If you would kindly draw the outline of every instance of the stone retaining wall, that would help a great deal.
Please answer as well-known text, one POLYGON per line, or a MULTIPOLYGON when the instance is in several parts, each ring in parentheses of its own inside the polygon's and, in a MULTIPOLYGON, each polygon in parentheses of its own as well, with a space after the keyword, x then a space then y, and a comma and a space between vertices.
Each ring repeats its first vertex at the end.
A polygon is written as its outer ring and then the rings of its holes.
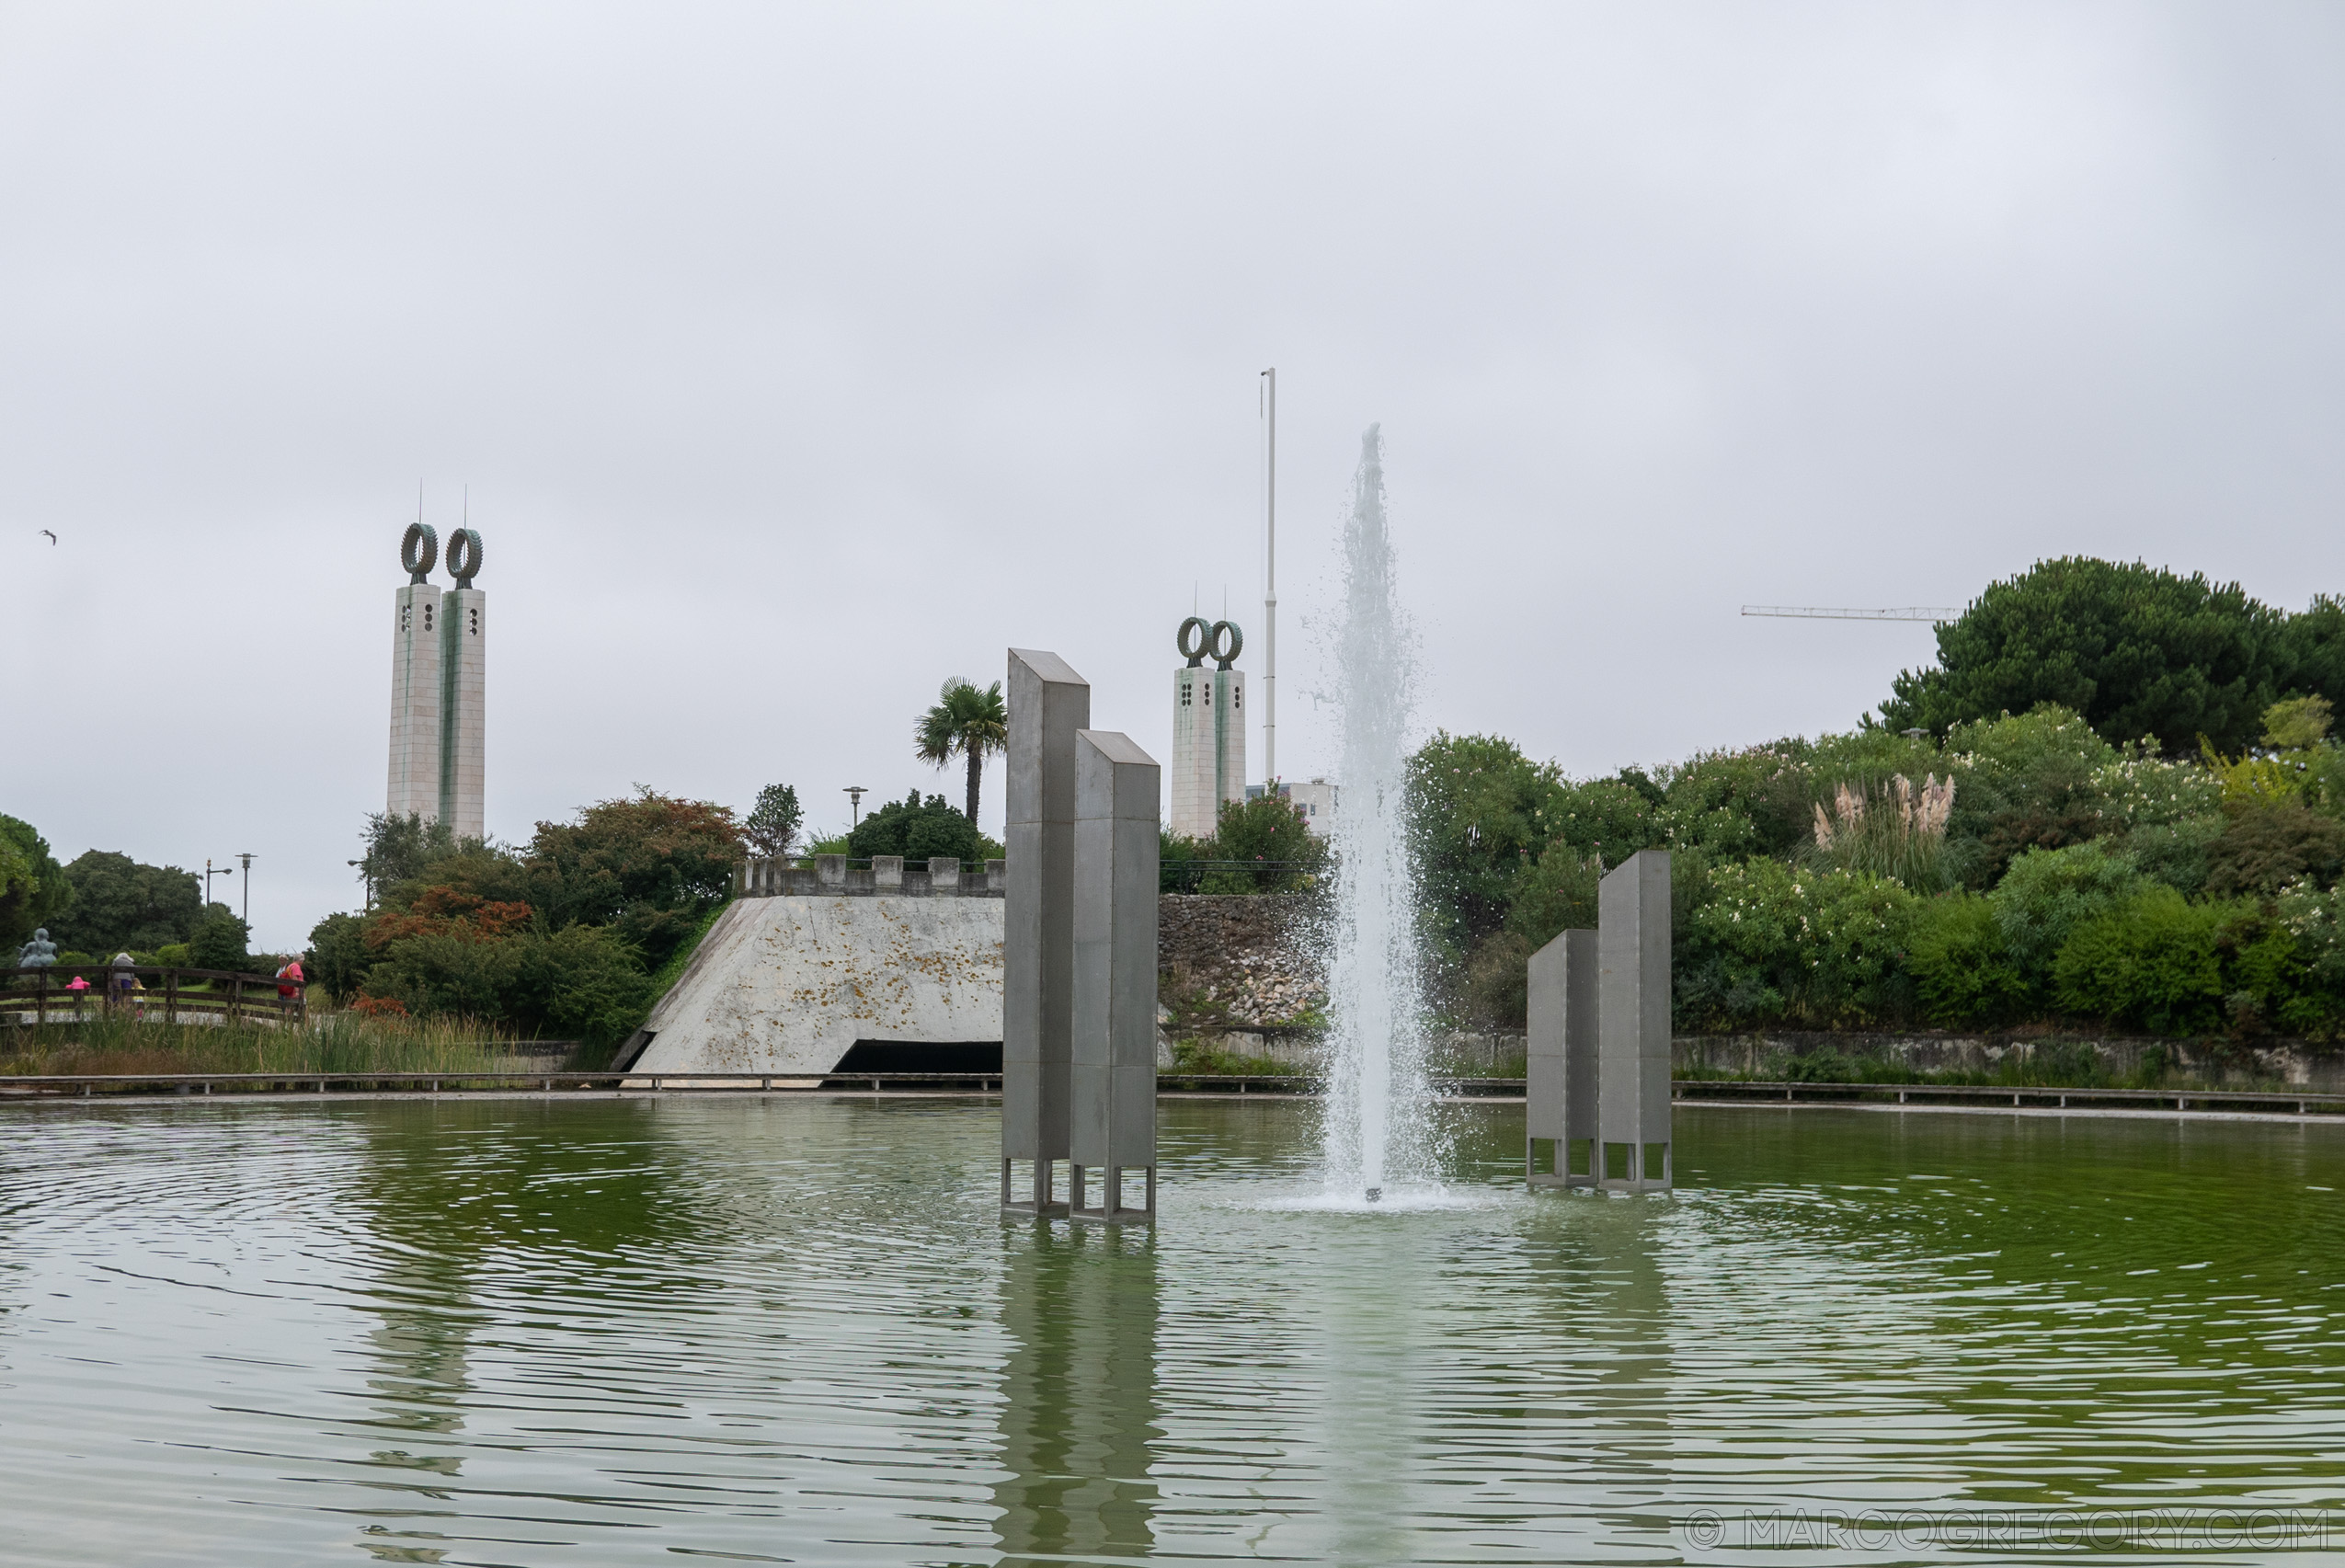
POLYGON ((1200 1026, 1278 1025, 1323 1008, 1325 990, 1313 900, 1303 895, 1161 895, 1159 902, 1159 961, 1163 1001, 1200 1026))
POLYGON ((1921 1071, 1997 1071, 2010 1058, 2090 1051, 2111 1077, 2131 1078, 2161 1054, 2168 1074, 2208 1083, 2279 1082, 2317 1093, 2345 1092, 2345 1050, 2286 1039, 2247 1042, 2167 1039, 2110 1036, 2071 1036, 2031 1037, 1779 1032, 1712 1036, 1681 1036, 1673 1041, 1673 1064, 1679 1071, 1695 1069, 1776 1077, 1796 1059, 1821 1054, 1889 1061, 1921 1071))
MULTIPOLYGON (((1695 1070, 1779 1078, 1801 1058, 1822 1054, 1891 1062, 1920 1071, 1996 1072, 2013 1056, 2091 1051, 2103 1071, 2117 1079, 2131 1079, 2161 1051, 2168 1075, 2211 1084, 2281 1083, 2316 1093, 2345 1093, 2345 1048, 2282 1039, 2257 1043, 2118 1036, 2008 1037, 1780 1032, 1713 1036, 1676 1036, 1673 1041, 1673 1068, 1681 1074, 1695 1070)), ((1319 1069, 1324 1042, 1315 1032, 1207 1028, 1184 1032, 1182 1036, 1238 1056, 1266 1058, 1302 1071, 1319 1069)), ((1456 1071, 1520 1071, 1526 1047, 1520 1033, 1458 1033, 1438 1034, 1429 1044, 1428 1056, 1456 1071)))

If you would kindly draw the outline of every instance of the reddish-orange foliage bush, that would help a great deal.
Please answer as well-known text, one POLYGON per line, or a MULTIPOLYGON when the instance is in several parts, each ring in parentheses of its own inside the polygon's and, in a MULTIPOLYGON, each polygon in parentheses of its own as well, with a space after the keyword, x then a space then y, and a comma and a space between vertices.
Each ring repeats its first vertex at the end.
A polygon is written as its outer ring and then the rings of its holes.
POLYGON ((446 933, 482 940, 504 936, 526 927, 533 912, 528 903, 491 901, 452 887, 434 887, 421 893, 405 911, 386 911, 369 922, 363 936, 368 946, 378 951, 402 937, 446 933))
POLYGON ((392 1017, 404 1018, 408 1016, 408 1011, 402 1001, 395 998, 382 998, 361 995, 351 1003, 351 1011, 366 1017, 392 1017))

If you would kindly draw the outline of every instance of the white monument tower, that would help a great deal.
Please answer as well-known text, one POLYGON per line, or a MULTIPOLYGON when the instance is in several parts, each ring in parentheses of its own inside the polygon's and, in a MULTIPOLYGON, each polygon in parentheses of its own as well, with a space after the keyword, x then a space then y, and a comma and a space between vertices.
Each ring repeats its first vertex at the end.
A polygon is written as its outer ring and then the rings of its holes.
POLYGON ((463 526, 451 537, 446 555, 447 567, 456 585, 441 600, 440 781, 438 786, 438 814, 460 839, 485 838, 485 637, 486 620, 485 592, 471 586, 484 557, 478 532, 463 526))
POLYGON ((440 593, 427 581, 439 555, 436 531, 421 522, 409 525, 402 543, 401 561, 411 580, 397 590, 395 601, 392 698, 386 813, 395 818, 440 816, 441 682, 440 624, 440 593))
POLYGON ((1175 645, 1188 663, 1175 671, 1173 740, 1169 828, 1176 836, 1208 839, 1216 832, 1221 803, 1245 798, 1245 720, 1243 672, 1232 668, 1244 641, 1239 627, 1226 620, 1210 624, 1195 615, 1183 623, 1175 645), (1214 669, 1203 667, 1208 653, 1217 663, 1214 669))
POLYGON ((457 587, 444 594, 427 581, 439 555, 435 530, 419 522, 408 526, 400 556, 411 581, 398 590, 395 601, 392 702, 386 813, 446 821, 457 838, 484 838, 485 649, 486 594, 471 586, 483 560, 480 535, 466 526, 452 536, 446 557, 457 587))

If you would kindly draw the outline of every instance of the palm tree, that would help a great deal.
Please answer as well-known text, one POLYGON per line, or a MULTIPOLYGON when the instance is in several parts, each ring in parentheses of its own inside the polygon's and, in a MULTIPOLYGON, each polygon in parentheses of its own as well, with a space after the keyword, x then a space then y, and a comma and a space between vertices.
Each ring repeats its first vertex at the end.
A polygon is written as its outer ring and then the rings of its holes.
POLYGON ((916 756, 942 769, 957 754, 967 758, 967 814, 973 826, 978 818, 982 766, 987 756, 1006 751, 1007 731, 1006 711, 999 681, 982 691, 967 679, 953 677, 943 683, 939 701, 920 718, 915 734, 916 756))

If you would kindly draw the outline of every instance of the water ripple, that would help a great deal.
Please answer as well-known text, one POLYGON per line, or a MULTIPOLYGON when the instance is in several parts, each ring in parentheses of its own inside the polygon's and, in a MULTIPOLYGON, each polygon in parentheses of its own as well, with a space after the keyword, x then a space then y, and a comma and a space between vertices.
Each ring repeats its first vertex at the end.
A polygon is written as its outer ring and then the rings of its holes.
MULTIPOLYGON (((1680 1113, 1680 1195, 1630 1199, 1521 1191, 1519 1109, 1473 1110, 1440 1187, 1372 1206, 1322 1204, 1308 1105, 1167 1102, 1161 1225, 1154 1234, 1002 1221, 995 1210, 994 1111, 949 1102, 398 1103, 40 1110, 0 1119, 0 1489, 13 1564, 321 1561, 599 1565, 675 1556, 810 1563, 1134 1562, 1174 1557, 1354 1563, 1746 1560, 1687 1535, 1696 1512, 2251 1507, 2331 1510, 2345 1503, 2345 1128, 1698 1109, 1680 1113)), ((2040 1553, 1934 1541, 1900 1549, 1903 1562, 2039 1561, 2040 1553)), ((2097 1551, 2115 1561, 2241 1560, 2143 1549, 2097 1551)), ((1809 1559, 1869 1562, 1882 1554, 1823 1542, 1809 1559)))

